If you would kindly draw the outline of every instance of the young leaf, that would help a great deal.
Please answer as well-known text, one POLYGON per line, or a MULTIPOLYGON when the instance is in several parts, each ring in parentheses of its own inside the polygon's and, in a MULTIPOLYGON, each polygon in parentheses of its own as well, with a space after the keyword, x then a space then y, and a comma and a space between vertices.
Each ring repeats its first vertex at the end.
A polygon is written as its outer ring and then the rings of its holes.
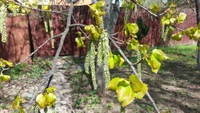
POLYGON ((182 23, 186 20, 187 14, 186 14, 182 12, 180 13, 179 14, 177 18, 178 22, 178 23, 182 23))
POLYGON ((132 38, 132 39, 128 41, 128 44, 127 49, 132 50, 138 50, 138 48, 140 45, 138 41, 139 40, 137 40, 134 38, 132 38))
POLYGON ((77 44, 77 45, 79 48, 82 47, 86 47, 86 46, 83 41, 83 38, 82 37, 79 37, 75 38, 75 40, 77 44))
POLYGON ((129 86, 123 87, 125 86, 122 86, 118 87, 116 91, 118 100, 120 102, 122 102, 129 96, 133 93, 132 88, 129 86))
POLYGON ((113 78, 109 83, 108 89, 113 90, 115 91, 118 87, 118 84, 121 80, 121 78, 116 77, 118 78, 113 78))
POLYGON ((96 6, 98 9, 103 7, 105 5, 105 1, 98 1, 96 4, 96 6))
POLYGON ((8 75, 3 75, 3 81, 4 81, 6 82, 10 80, 10 76, 8 75))
POLYGON ((13 67, 13 63, 8 61, 1 58, 0 59, 0 67, 7 67, 5 66, 13 67))
POLYGON ((49 106, 53 105, 56 100, 56 95, 53 93, 49 93, 45 95, 46 100, 47 102, 48 107, 49 106))
POLYGON ((124 99, 121 105, 123 106, 121 107, 126 107, 128 105, 132 102, 133 102, 133 101, 135 98, 135 93, 133 93, 130 89, 129 92, 130 90, 129 95, 127 95, 126 99, 124 99))
POLYGON ((124 59, 119 55, 114 55, 114 59, 115 63, 116 64, 120 67, 123 65, 124 61, 124 59))
POLYGON ((135 94, 134 96, 139 99, 142 99, 146 93, 148 89, 147 85, 145 83, 141 82, 137 76, 133 74, 133 75, 130 76, 129 79, 131 83, 131 87, 133 90, 135 94))
POLYGON ((119 102, 121 102, 122 107, 126 107, 128 105, 134 100, 135 96, 133 91, 131 87, 130 86, 124 87, 122 86, 118 88, 116 92, 117 92, 117 97, 119 102))
POLYGON ((56 89, 56 87, 52 86, 50 87, 49 87, 46 89, 47 93, 54 93, 56 89))
POLYGON ((200 37, 200 30, 196 30, 194 34, 194 38, 193 38, 196 42, 200 37))
POLYGON ((142 88, 143 84, 136 75, 134 75, 134 74, 130 76, 129 79, 131 83, 131 86, 134 92, 139 92, 142 88))
POLYGON ((141 52, 144 56, 146 54, 149 47, 148 45, 140 45, 139 48, 140 54, 141 52))
POLYGON ((159 8, 158 4, 152 4, 154 5, 150 6, 151 11, 154 13, 158 13, 160 10, 160 6, 159 8))
POLYGON ((151 59, 149 60, 146 59, 146 60, 148 63, 148 64, 151 68, 152 72, 157 73, 161 66, 161 63, 153 56, 155 55, 151 55, 151 59))
POLYGON ((152 51, 152 55, 158 60, 164 60, 168 59, 167 55, 160 49, 155 49, 152 51))
POLYGON ((36 98, 36 102, 40 107, 41 108, 45 108, 47 103, 46 102, 46 96, 45 98, 44 94, 39 94, 36 98))
POLYGON ((180 33, 174 34, 172 35, 172 39, 178 41, 180 41, 182 37, 182 33, 178 32, 180 33))
POLYGON ((113 57, 109 57, 109 68, 112 69, 114 68, 115 64, 114 58, 113 57))
POLYGON ((140 91, 136 93, 135 94, 135 98, 142 99, 144 97, 148 90, 148 88, 147 84, 143 83, 142 82, 142 87, 140 91))
POLYGON ((20 109, 21 107, 20 102, 21 104, 21 100, 20 96, 17 96, 12 104, 12 108, 15 109, 20 109))

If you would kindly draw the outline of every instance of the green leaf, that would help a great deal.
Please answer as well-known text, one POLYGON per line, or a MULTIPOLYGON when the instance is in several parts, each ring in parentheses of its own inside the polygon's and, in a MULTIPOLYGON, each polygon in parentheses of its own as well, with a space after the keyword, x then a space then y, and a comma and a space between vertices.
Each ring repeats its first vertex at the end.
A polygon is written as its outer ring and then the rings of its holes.
POLYGON ((46 89, 47 93, 54 93, 56 89, 56 87, 54 86, 50 86, 52 87, 49 87, 46 89))
POLYGON ((53 93, 49 93, 45 95, 46 101, 48 102, 46 102, 48 106, 49 106, 53 105, 56 100, 56 95, 53 93))
POLYGON ((121 78, 116 77, 118 78, 113 78, 109 83, 108 89, 113 90, 115 91, 118 87, 118 84, 121 80, 121 78))
POLYGON ((186 20, 187 16, 188 15, 182 12, 180 13, 179 14, 177 18, 178 22, 178 23, 182 23, 186 20))
POLYGON ((161 63, 153 56, 155 55, 151 55, 151 59, 149 60, 146 59, 146 60, 148 63, 148 64, 151 68, 152 72, 157 73, 159 70, 161 66, 161 63))
POLYGON ((143 84, 136 75, 132 74, 129 78, 130 82, 131 82, 131 86, 134 92, 139 92, 142 88, 143 84))
POLYGON ((45 108, 46 106, 46 96, 45 98, 44 94, 39 94, 36 98, 36 102, 40 107, 41 108, 45 108))
POLYGON ((168 59, 167 55, 160 49, 155 49, 152 51, 152 55, 158 60, 164 60, 168 59))

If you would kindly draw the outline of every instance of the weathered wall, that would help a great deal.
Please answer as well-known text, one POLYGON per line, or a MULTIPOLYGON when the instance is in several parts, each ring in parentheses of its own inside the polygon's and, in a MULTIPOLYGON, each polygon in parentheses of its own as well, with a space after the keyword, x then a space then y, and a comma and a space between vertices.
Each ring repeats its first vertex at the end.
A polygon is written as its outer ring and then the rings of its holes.
MULTIPOLYGON (((0 42, 0 57, 8 60, 14 62, 18 62, 22 60, 30 54, 30 48, 29 37, 28 28, 28 24, 26 16, 19 16, 15 17, 11 16, 8 16, 7 19, 7 42, 5 43, 0 42)), ((33 60, 29 59, 27 61, 28 63, 32 63, 30 62, 33 60)))

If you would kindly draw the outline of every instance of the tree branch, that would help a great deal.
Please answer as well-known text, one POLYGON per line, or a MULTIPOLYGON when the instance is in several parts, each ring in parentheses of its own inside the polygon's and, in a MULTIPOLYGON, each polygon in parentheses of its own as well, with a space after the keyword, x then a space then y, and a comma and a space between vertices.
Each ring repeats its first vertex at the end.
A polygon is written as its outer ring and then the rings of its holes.
MULTIPOLYGON (((134 67, 132 62, 128 59, 121 49, 114 40, 110 37, 108 37, 116 48, 117 48, 119 52, 126 62, 128 63, 132 70, 135 75, 138 76, 138 73, 136 71, 135 67, 134 67)), ((157 113, 161 113, 160 112, 156 104, 155 105, 155 101, 154 101, 148 91, 146 94, 149 99, 153 105, 155 109, 157 112, 157 113)), ((139 77, 138 77, 140 80, 142 83, 142 79, 139 77)))
POLYGON ((64 43, 64 41, 66 37, 67 33, 68 35, 70 25, 71 23, 71 18, 73 11, 73 3, 71 3, 70 6, 68 15, 67 20, 67 25, 64 32, 60 34, 62 34, 62 35, 59 46, 53 61, 53 65, 51 70, 49 70, 51 71, 46 74, 49 75, 45 78, 41 84, 37 89, 33 95, 30 101, 29 102, 27 109, 27 111, 29 111, 32 104, 38 94, 39 90, 41 87, 42 86, 47 82, 48 82, 47 85, 44 90, 49 87, 50 84, 55 72, 56 66, 57 61, 59 56, 64 43))

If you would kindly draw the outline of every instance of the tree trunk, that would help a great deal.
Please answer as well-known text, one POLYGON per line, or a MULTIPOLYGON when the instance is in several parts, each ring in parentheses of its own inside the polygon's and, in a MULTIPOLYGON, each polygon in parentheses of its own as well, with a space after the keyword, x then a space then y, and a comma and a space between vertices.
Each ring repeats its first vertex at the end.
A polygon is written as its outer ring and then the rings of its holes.
MULTIPOLYGON (((117 22, 119 14, 119 0, 115 0, 115 3, 112 3, 113 0, 105 0, 105 14, 103 18, 104 28, 106 30, 108 34, 109 37, 110 35, 110 34, 114 33, 115 26, 117 22)), ((96 76, 98 88, 97 89, 97 93, 100 94, 104 94, 105 86, 106 83, 105 78, 104 72, 105 70, 103 68, 104 65, 108 65, 103 63, 99 66, 97 66, 96 71, 96 76)))
MULTIPOLYGON (((195 0, 196 4, 196 8, 197 18, 197 25, 200 21, 200 0, 195 0)), ((199 51, 200 45, 200 40, 198 40, 197 45, 198 50, 197 51, 197 68, 200 69, 200 49, 199 51)))

